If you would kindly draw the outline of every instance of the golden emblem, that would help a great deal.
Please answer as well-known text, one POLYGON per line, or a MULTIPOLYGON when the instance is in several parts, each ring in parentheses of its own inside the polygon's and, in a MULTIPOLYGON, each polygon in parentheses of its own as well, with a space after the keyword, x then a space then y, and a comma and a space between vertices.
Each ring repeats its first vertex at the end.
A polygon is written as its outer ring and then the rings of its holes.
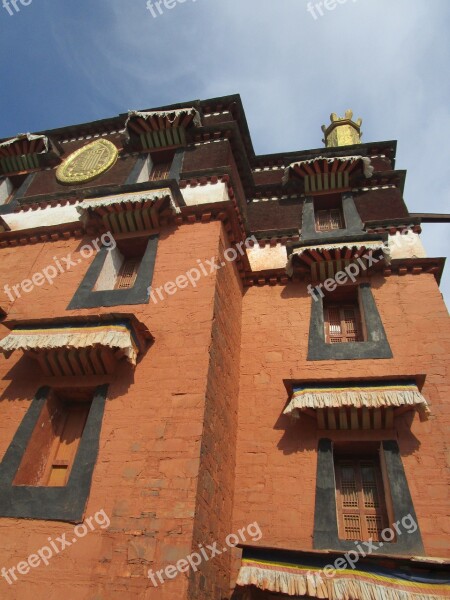
POLYGON ((117 160, 119 151, 115 145, 106 139, 100 139, 86 145, 72 153, 58 168, 56 172, 56 178, 60 183, 73 184, 89 182, 103 173, 113 166, 117 160))

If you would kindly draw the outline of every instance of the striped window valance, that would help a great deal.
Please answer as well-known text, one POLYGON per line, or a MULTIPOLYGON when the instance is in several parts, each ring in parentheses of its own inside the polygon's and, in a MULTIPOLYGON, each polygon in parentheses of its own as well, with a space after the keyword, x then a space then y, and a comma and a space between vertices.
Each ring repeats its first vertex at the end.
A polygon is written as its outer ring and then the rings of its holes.
MULTIPOLYGON (((413 569, 406 571, 394 569, 387 570, 377 565, 361 566, 357 569, 345 568, 336 570, 333 577, 326 577, 321 568, 293 561, 276 561, 261 559, 244 559, 237 580, 237 586, 244 589, 253 586, 261 590, 298 598, 303 596, 328 600, 356 599, 361 600, 442 600, 450 595, 450 580, 443 580, 426 571, 423 573, 413 569)), ((333 562, 328 556, 328 565, 333 562)), ((323 562, 323 568, 327 563, 323 562)))
POLYGON ((302 413, 309 414, 317 418, 319 429, 369 429, 388 428, 393 426, 393 420, 396 415, 409 410, 418 410, 421 420, 426 420, 430 413, 428 403, 414 382, 405 382, 400 381, 380 384, 362 384, 345 386, 337 385, 330 385, 295 387, 290 401, 283 414, 298 418, 302 413))
POLYGON ((87 324, 83 325, 77 324, 55 327, 48 326, 39 328, 27 327, 15 327, 5 338, 0 341, 0 352, 8 358, 16 351, 20 350, 32 358, 37 360, 46 375, 81 375, 104 374, 114 372, 118 361, 123 359, 135 366, 141 349, 141 343, 135 335, 130 324, 116 323, 87 324))

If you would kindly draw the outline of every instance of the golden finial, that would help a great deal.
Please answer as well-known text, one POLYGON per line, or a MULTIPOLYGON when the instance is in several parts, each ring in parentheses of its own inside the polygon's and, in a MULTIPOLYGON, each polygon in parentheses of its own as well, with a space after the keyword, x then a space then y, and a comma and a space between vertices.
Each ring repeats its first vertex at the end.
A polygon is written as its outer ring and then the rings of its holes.
POLYGON ((345 113, 345 117, 339 117, 335 112, 330 115, 331 124, 327 126, 323 125, 322 127, 325 137, 322 141, 326 144, 327 147, 334 147, 360 144, 362 135, 361 129, 362 119, 360 118, 356 121, 353 120, 353 111, 349 108, 345 113))

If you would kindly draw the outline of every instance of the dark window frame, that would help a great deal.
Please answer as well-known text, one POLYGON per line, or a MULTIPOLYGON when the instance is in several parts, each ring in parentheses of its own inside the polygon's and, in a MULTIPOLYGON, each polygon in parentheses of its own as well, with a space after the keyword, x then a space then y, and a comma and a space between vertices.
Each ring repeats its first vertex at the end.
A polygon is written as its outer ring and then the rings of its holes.
POLYGON ((316 205, 320 202, 321 196, 311 194, 306 197, 303 204, 302 213, 302 226, 300 239, 303 244, 308 245, 333 242, 336 240, 355 240, 355 236, 359 236, 364 235, 366 240, 371 238, 364 231, 364 225, 360 217, 354 201, 353 194, 348 192, 330 192, 330 195, 335 195, 339 198, 337 204, 341 211, 343 222, 343 228, 329 231, 318 231, 316 228, 316 213, 318 209, 316 205))
POLYGON ((316 292, 315 296, 311 298, 311 310, 307 361, 332 360, 385 359, 394 358, 369 283, 358 284, 359 292, 360 312, 365 326, 364 329, 366 337, 365 341, 351 342, 332 344, 326 342, 325 333, 324 303, 320 294, 316 292))
POLYGON ((70 303, 67 310, 102 307, 107 307, 125 305, 148 304, 150 299, 150 287, 152 282, 156 257, 159 236, 157 234, 149 236, 147 246, 138 269, 136 280, 132 288, 120 289, 115 289, 109 290, 93 291, 102 270, 110 248, 104 247, 98 252, 70 303))
MULTIPOLYGON (((384 463, 389 489, 384 492, 388 494, 392 508, 391 522, 395 523, 410 514, 417 524, 417 530, 413 533, 404 532, 400 535, 396 536, 395 541, 389 542, 384 541, 383 546, 372 549, 375 554, 408 554, 423 555, 424 549, 420 529, 402 462, 399 447, 395 440, 385 440, 380 442, 380 458, 384 463)), ((355 550, 355 541, 342 540, 339 536, 336 496, 335 466, 332 440, 323 437, 318 443, 318 453, 314 520, 313 549, 318 550, 335 550, 344 551, 355 550)))
POLYGON ((0 517, 6 518, 29 519, 70 522, 82 522, 91 487, 93 472, 98 456, 100 435, 106 401, 108 385, 100 385, 94 392, 91 407, 67 484, 63 487, 14 486, 13 483, 25 452, 50 391, 49 387, 40 388, 34 398, 0 464, 0 517))

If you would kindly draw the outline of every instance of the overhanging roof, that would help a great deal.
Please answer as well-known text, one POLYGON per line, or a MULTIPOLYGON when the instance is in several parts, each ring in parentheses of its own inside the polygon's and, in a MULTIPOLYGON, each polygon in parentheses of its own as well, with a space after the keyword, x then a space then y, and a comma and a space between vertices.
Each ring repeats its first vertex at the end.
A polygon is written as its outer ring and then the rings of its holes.
MULTIPOLYGON (((390 254, 389 247, 382 241, 364 240, 357 242, 338 242, 327 244, 316 244, 312 246, 304 246, 294 249, 290 255, 287 262, 286 271, 290 277, 294 273, 294 260, 302 261, 306 265, 311 267, 316 263, 337 262, 334 272, 339 271, 351 262, 355 262, 358 258, 367 262, 366 255, 378 251, 374 261, 378 263, 380 258, 384 257, 384 264, 389 264, 390 260, 390 254)), ((327 273, 326 276, 334 276, 327 273)))
POLYGON ((160 214, 166 210, 173 215, 181 212, 169 187, 160 189, 142 192, 129 193, 95 199, 85 200, 76 207, 82 216, 96 215, 104 221, 106 227, 114 233, 125 233, 155 229, 160 226, 160 214))
MULTIPOLYGON (((309 177, 315 177, 318 175, 328 175, 337 180, 339 174, 349 174, 359 165, 361 165, 366 178, 372 177, 374 170, 369 157, 357 155, 350 156, 334 156, 330 157, 324 156, 320 156, 291 163, 285 170, 282 182, 286 185, 292 174, 302 179, 309 177)), ((336 187, 336 184, 331 187, 336 187)))
POLYGON ((30 170, 49 165, 52 161, 56 163, 60 154, 59 150, 48 136, 41 134, 35 134, 25 133, 4 141, 0 143, 0 172, 6 174, 30 170))

